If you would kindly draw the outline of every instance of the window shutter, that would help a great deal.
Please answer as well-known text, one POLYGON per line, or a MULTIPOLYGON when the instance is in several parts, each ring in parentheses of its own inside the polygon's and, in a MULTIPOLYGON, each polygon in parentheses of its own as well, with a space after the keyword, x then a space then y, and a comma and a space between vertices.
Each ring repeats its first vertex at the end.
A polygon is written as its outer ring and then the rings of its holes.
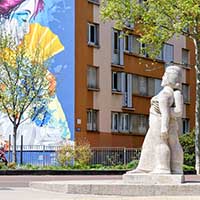
POLYGON ((162 88, 161 84, 161 80, 159 79, 155 79, 155 95, 159 93, 160 92, 162 88))
POLYGON ((174 50, 174 46, 173 45, 165 44, 164 45, 164 49, 163 52, 164 50, 163 60, 167 63, 173 62, 174 60, 174 54, 173 56, 174 50))
POLYGON ((144 77, 140 76, 139 79, 139 94, 143 95, 147 95, 147 81, 146 77, 144 77))
MULTIPOLYGON (((119 46, 120 50, 120 65, 124 65, 124 39, 122 38, 118 39, 120 40, 120 48, 119 46)), ((124 33, 121 31, 120 34, 121 35, 124 33)))
POLYGON ((132 46, 133 50, 132 48, 133 53, 138 54, 140 53, 140 42, 138 40, 139 37, 135 36, 133 36, 133 43, 132 44, 133 48, 132 46))
POLYGON ((154 96, 155 94, 155 79, 151 78, 148 78, 148 96, 154 96))
POLYGON ((139 87, 138 76, 137 75, 133 75, 132 80, 133 85, 132 88, 133 94, 139 94, 139 87))
POLYGON ((127 105, 128 107, 132 107, 132 75, 131 74, 127 74, 127 105))
POLYGON ((127 100, 126 85, 126 73, 121 73, 121 90, 123 94, 123 100, 122 104, 123 106, 127 106, 127 100))
POLYGON ((122 78, 121 77, 122 75, 119 71, 117 74, 117 91, 122 91, 121 80, 122 78))

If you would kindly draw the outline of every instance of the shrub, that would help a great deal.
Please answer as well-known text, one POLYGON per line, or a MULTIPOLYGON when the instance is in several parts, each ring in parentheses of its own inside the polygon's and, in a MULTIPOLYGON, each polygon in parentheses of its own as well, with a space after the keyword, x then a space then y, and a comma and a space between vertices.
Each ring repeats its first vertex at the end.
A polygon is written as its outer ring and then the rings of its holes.
POLYGON ((62 166, 71 165, 73 160, 74 154, 74 146, 72 144, 68 143, 64 144, 57 152, 57 159, 58 163, 62 166))
POLYGON ((0 162, 0 169, 2 169, 3 170, 9 168, 2 162, 0 162))
POLYGON ((16 163, 15 162, 11 162, 7 164, 7 167, 10 169, 16 169, 16 163))
POLYGON ((127 168, 130 169, 134 169, 138 166, 139 160, 135 160, 131 161, 131 162, 127 164, 127 168))
POLYGON ((90 145, 86 140, 82 140, 75 143, 74 151, 75 149, 74 155, 75 165, 79 165, 81 167, 86 166, 88 165, 90 161, 92 156, 92 152, 90 146, 90 145))
POLYGON ((184 153, 184 165, 190 166, 194 167, 195 165, 195 132, 193 131, 190 133, 184 134, 180 136, 180 142, 182 146, 184 153))

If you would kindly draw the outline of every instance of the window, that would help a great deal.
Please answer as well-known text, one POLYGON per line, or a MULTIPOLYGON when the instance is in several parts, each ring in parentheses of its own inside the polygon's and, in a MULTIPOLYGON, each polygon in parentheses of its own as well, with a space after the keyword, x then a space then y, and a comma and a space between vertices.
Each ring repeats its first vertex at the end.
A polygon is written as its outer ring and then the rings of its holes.
POLYGON ((148 126, 148 116, 145 115, 133 114, 130 117, 130 132, 133 133, 145 134, 147 132, 148 126))
POLYGON ((163 49, 161 49, 159 55, 156 56, 156 59, 161 60, 163 60, 163 49))
POLYGON ((133 41, 132 44, 133 42, 132 47, 132 52, 136 54, 139 54, 140 52, 140 46, 139 37, 134 35, 133 37, 133 41))
POLYGON ((98 111, 96 110, 91 109, 87 111, 87 130, 90 131, 97 131, 98 129, 98 111))
MULTIPOLYGON (((126 35, 124 38, 124 51, 129 52, 136 54, 140 54, 142 50, 141 43, 139 41, 139 37, 134 35, 126 35)), ((142 46, 145 47, 145 45, 142 46)))
POLYGON ((146 79, 148 80, 148 85, 147 83, 148 87, 148 96, 153 96, 159 93, 162 88, 161 85, 161 80, 159 79, 150 78, 146 79))
POLYGON ((116 65, 120 65, 123 66, 124 64, 124 38, 119 36, 123 34, 123 32, 115 29, 112 29, 112 41, 111 39, 112 43, 112 63, 116 65))
POLYGON ((190 93, 189 95, 190 92, 189 85, 185 84, 182 84, 182 88, 183 98, 184 103, 189 103, 190 101, 190 93))
POLYGON ((119 31, 116 31, 115 29, 114 34, 114 42, 113 40, 114 44, 114 49, 113 49, 115 54, 119 53, 120 49, 119 47, 120 45, 119 46, 120 41, 119 37, 120 35, 119 31))
POLYGON ((99 85, 98 87, 98 79, 99 81, 98 76, 98 67, 94 67, 90 66, 88 67, 87 76, 87 87, 93 89, 98 89, 99 85))
POLYGON ((97 24, 92 23, 88 23, 88 44, 98 46, 99 44, 99 25, 97 24))
POLYGON ((133 75, 133 88, 132 86, 133 91, 132 89, 133 94, 139 94, 139 85, 138 76, 137 75, 133 75))
POLYGON ((129 132, 129 114, 127 113, 112 112, 111 117, 112 115, 112 125, 111 123, 112 132, 129 132))
POLYGON ((123 132, 129 132, 129 114, 126 113, 122 113, 120 116, 120 123, 121 121, 120 126, 120 131, 123 132))
POLYGON ((131 41, 131 36, 130 35, 126 35, 124 38, 124 51, 129 52, 131 52, 131 44, 130 39, 131 41))
POLYGON ((147 132, 148 126, 148 116, 146 115, 132 114, 126 113, 112 112, 111 117, 112 115, 112 122, 111 127, 113 132, 131 133, 144 134, 147 132))
POLYGON ((112 91, 116 91, 120 92, 121 90, 121 72, 112 72, 112 91))
POLYGON ((187 67, 189 63, 189 50, 185 49, 182 49, 182 64, 186 66, 187 67))
POLYGON ((139 94, 145 96, 147 95, 147 78, 142 76, 140 76, 138 77, 139 83, 139 89, 138 87, 139 91, 139 94))
POLYGON ((117 113, 113 112, 112 115, 112 131, 114 132, 118 132, 119 130, 119 113, 117 113))
POLYGON ((148 89, 148 96, 154 96, 155 92, 155 79, 151 78, 146 79, 148 80, 148 85, 147 83, 148 89))
POLYGON ((189 119, 185 119, 187 118, 183 119, 182 120, 182 128, 183 128, 182 132, 184 133, 188 133, 190 130, 189 119))
POLYGON ((170 63, 174 62, 174 46, 170 44, 166 44, 168 43, 164 44, 163 51, 163 59, 166 63, 170 63))
POLYGON ((145 77, 136 75, 132 75, 132 90, 133 94, 144 96, 153 96, 159 93, 162 88, 161 85, 161 80, 159 79, 145 77))
POLYGON ((157 94, 161 91, 162 87, 161 84, 162 80, 160 79, 155 79, 155 92, 153 96, 157 94))

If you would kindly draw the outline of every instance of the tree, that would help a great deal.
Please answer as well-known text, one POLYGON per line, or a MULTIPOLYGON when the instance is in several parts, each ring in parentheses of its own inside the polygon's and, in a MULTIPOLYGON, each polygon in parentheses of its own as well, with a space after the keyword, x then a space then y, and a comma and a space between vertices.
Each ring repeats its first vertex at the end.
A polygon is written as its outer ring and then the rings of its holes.
POLYGON ((6 114, 11 122, 13 126, 13 162, 16 162, 16 141, 19 125, 25 121, 29 118, 33 119, 37 116, 38 117, 42 117, 44 108, 48 103, 50 94, 49 89, 50 85, 48 77, 47 63, 43 60, 40 48, 35 49, 34 54, 29 54, 25 43, 16 46, 14 39, 13 40, 11 36, 0 35, 0 111, 6 114))
POLYGON ((146 44, 146 50, 151 58, 155 58, 159 53, 162 47, 164 42, 168 41, 171 37, 180 35, 184 35, 190 38, 194 41, 196 58, 196 63, 195 67, 196 71, 196 101, 195 124, 195 146, 196 162, 195 166, 198 174, 200 173, 200 5, 200 0, 141 0, 102 0, 101 7, 101 15, 103 20, 114 20, 116 23, 116 27, 121 30, 126 30, 127 23, 134 23, 136 29, 140 30, 141 36, 141 42, 146 44))

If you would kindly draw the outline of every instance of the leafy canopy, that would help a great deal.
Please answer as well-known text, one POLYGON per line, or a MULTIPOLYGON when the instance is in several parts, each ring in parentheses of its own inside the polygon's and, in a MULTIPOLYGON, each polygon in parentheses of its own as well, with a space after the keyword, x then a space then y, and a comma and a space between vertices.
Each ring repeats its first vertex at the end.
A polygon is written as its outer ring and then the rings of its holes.
POLYGON ((169 40, 173 36, 182 34, 190 37, 196 40, 200 40, 200 0, 142 0, 102 0, 101 7, 101 16, 104 21, 109 20, 114 20, 116 23, 116 27, 121 30, 126 28, 126 23, 134 23, 134 26, 140 28, 141 41, 148 46, 147 50, 150 56, 154 57, 159 54, 159 51, 162 47, 163 43, 169 40))
POLYGON ((48 73, 46 64, 43 60, 40 55, 40 48, 36 49, 34 55, 27 52, 27 44, 16 45, 12 37, 8 36, 2 36, 0 40, 0 111, 6 113, 12 123, 15 127, 19 126, 21 122, 28 118, 33 118, 37 114, 40 118, 42 108, 48 103, 50 94, 49 91, 49 82, 47 78, 48 73))

